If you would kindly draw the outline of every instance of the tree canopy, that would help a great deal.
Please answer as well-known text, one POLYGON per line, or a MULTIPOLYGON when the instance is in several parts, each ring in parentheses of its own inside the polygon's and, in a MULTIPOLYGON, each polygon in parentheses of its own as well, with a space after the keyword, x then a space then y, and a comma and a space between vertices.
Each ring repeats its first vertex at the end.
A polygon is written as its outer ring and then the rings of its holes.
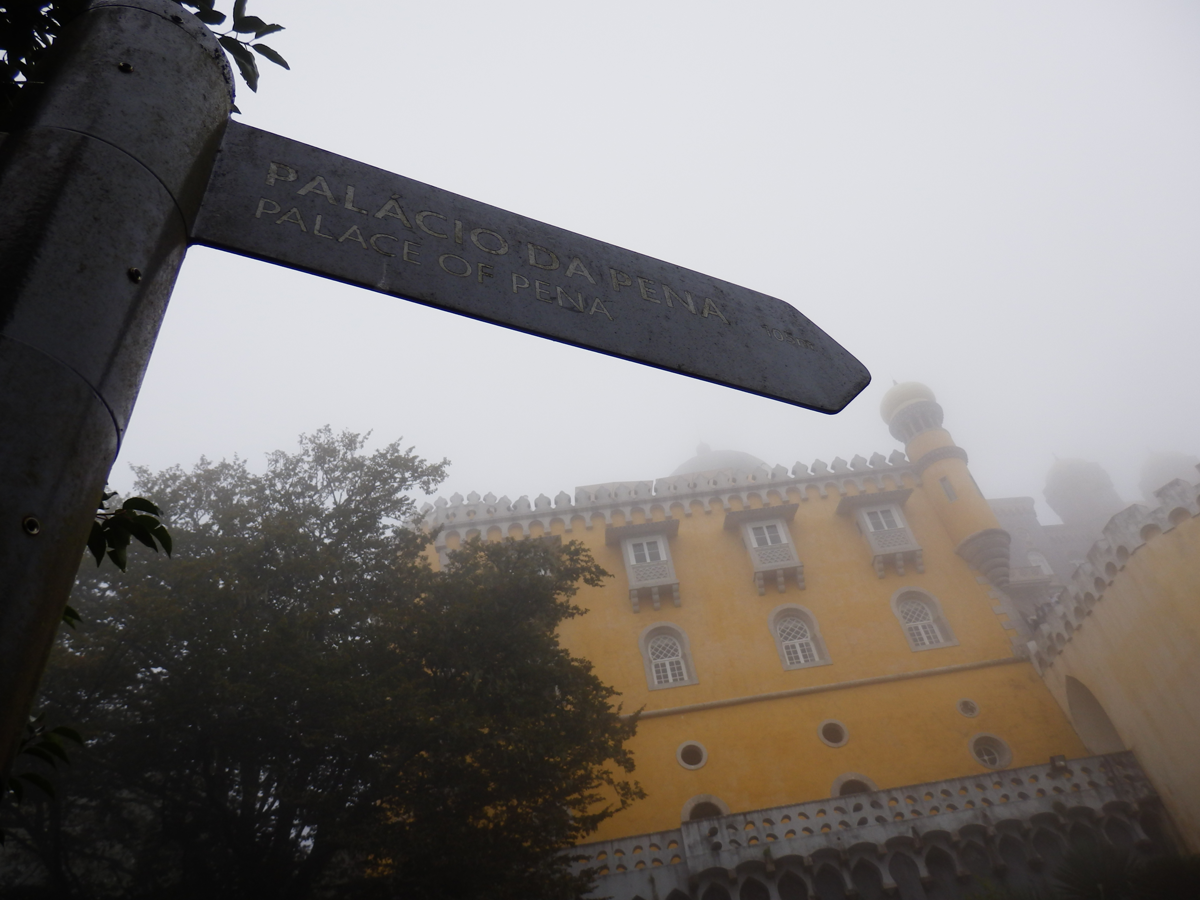
MULTIPOLYGON (((70 21, 86 10, 90 0, 3 0, 0 4, 0 131, 7 130, 24 90, 39 84, 45 72, 50 49, 59 38, 70 21)), ((256 91, 259 77, 256 54, 286 69, 291 68, 284 58, 273 48, 261 42, 261 38, 284 30, 282 25, 267 22, 247 12, 247 0, 234 0, 230 15, 221 12, 214 0, 174 0, 190 10, 216 33, 221 46, 228 52, 242 80, 252 91, 256 91)))
POLYGON ((302 439, 298 453, 273 453, 262 475, 237 460, 139 474, 137 491, 156 497, 174 537, 174 558, 150 556, 124 574, 85 565, 72 602, 86 624, 64 636, 49 667, 41 701, 50 719, 72 723, 89 739, 56 795, 12 812, 0 883, 12 896, 63 897, 571 897, 587 890, 587 879, 571 876, 563 852, 641 794, 625 744, 636 724, 613 707, 615 692, 557 642, 557 624, 584 612, 570 602, 578 584, 599 584, 605 574, 580 545, 538 540, 466 545, 437 572, 426 562, 427 535, 412 527, 414 489, 432 490, 445 471, 394 445, 367 454, 362 437, 325 430, 302 439))

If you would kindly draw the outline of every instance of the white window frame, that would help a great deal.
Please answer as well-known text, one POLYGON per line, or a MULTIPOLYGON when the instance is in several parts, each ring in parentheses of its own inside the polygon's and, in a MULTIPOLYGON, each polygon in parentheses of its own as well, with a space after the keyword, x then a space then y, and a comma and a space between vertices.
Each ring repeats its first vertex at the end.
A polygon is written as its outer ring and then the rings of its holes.
POLYGON ((758 549, 775 546, 781 546, 790 543, 788 530, 786 524, 781 520, 763 520, 759 522, 746 523, 744 527, 747 540, 751 547, 758 549), (759 543, 756 530, 763 530, 763 536, 768 539, 766 543, 759 543), (768 529, 773 529, 776 540, 770 541, 768 529))
MULTIPOLYGON (((958 641, 943 613, 940 602, 930 592, 914 587, 905 587, 895 593, 891 600, 891 608, 899 624, 911 651, 916 652, 939 649, 958 645, 958 641), (902 602, 909 599, 916 600, 923 604, 930 614, 929 624, 935 629, 940 639, 937 643, 920 642, 914 639, 914 634, 910 630, 910 623, 906 622, 901 610, 902 602)), ((924 634, 929 632, 925 629, 920 629, 924 634)))
POLYGON ((631 565, 641 565, 651 562, 671 562, 666 536, 648 535, 643 537, 627 538, 623 541, 627 561, 631 565), (650 553, 643 550, 647 558, 639 561, 636 557, 637 552, 635 548, 639 547, 646 548, 647 544, 652 544, 659 555, 657 559, 649 559, 650 553))
POLYGON ((664 690, 697 684, 698 680, 692 658, 686 633, 679 627, 671 623, 659 622, 644 629, 639 637, 639 649, 642 657, 648 690, 664 690), (654 663, 650 655, 650 645, 652 640, 659 635, 668 635, 676 640, 681 651, 680 660, 684 671, 682 680, 675 680, 659 683, 655 675, 654 663))
POLYGON ((785 604, 774 608, 768 618, 768 628, 774 640, 780 661, 784 670, 802 669, 832 664, 832 662, 820 632, 816 617, 807 608, 794 604, 785 604), (813 661, 794 663, 789 661, 785 642, 780 635, 779 624, 789 616, 798 617, 808 629, 808 641, 811 645, 816 657, 813 661))
POLYGON ((894 504, 886 504, 878 506, 866 507, 859 510, 860 524, 865 533, 877 533, 907 529, 908 525, 899 506, 894 504), (884 513, 890 514, 895 522, 895 526, 876 529, 871 525, 870 513, 877 513, 882 520, 884 513))

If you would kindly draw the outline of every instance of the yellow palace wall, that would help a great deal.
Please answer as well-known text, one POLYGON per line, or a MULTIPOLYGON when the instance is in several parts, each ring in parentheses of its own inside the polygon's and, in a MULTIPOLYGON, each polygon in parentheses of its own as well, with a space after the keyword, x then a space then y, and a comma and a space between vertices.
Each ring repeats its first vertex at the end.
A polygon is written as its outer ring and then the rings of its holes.
POLYGON ((1014 660, 1011 642, 986 586, 954 551, 954 542, 919 484, 902 509, 924 552, 924 575, 909 567, 901 577, 890 567, 882 580, 871 565, 871 552, 853 516, 837 515, 838 491, 822 499, 815 487, 789 491, 788 502, 800 504, 789 530, 805 570, 806 590, 799 590, 790 578, 782 595, 769 580, 763 597, 754 588, 752 564, 739 530, 725 530, 722 506, 692 502, 690 517, 677 512, 679 532, 668 544, 680 585, 681 607, 672 606, 668 592, 658 612, 643 600, 640 614, 632 611, 621 548, 606 546, 603 520, 588 530, 579 519, 565 539, 582 540, 614 578, 604 588, 582 590, 577 601, 590 612, 562 626, 563 644, 595 664, 598 676, 621 691, 624 710, 645 709, 634 746, 638 778, 650 796, 604 826, 595 840, 678 827, 685 802, 699 794, 715 794, 735 812, 831 796, 834 779, 849 772, 863 775, 882 788, 989 771, 969 753, 968 738, 982 731, 1000 736, 1013 751, 1013 767, 1043 762, 1051 755, 1083 756, 1085 749, 1029 662, 1014 660), (638 640, 644 629, 666 621, 685 632, 698 684, 649 690, 638 640), (832 664, 785 671, 768 625, 769 616, 780 605, 800 605, 815 617, 832 664), (915 586, 938 598, 957 645, 912 651, 890 604, 896 593, 915 586), (676 750, 683 741, 698 741, 709 751, 701 769, 687 770, 676 761, 676 750), (828 718, 844 723, 850 739, 835 749, 818 739, 818 725, 828 718), (764 694, 834 686, 865 679, 879 682, 746 703, 722 704, 764 694), (979 716, 967 719, 955 707, 965 697, 979 704, 979 716), (656 716, 659 711, 714 702, 718 707, 656 716), (927 670, 952 671, 908 679, 927 670))
MULTIPOLYGON (((1190 851, 1200 852, 1200 691, 1200 605, 1196 585, 1200 583, 1200 521, 1180 508, 1172 517, 1176 526, 1163 533, 1146 535, 1146 543, 1135 549, 1101 594, 1087 617, 1045 671, 1045 679, 1064 709, 1069 709, 1083 735, 1094 744, 1104 744, 1104 728, 1080 701, 1080 687, 1069 697, 1068 678, 1075 678, 1100 704, 1125 747, 1133 751, 1161 797, 1190 851)), ((1095 751, 1110 752, 1113 746, 1092 746, 1095 751)))

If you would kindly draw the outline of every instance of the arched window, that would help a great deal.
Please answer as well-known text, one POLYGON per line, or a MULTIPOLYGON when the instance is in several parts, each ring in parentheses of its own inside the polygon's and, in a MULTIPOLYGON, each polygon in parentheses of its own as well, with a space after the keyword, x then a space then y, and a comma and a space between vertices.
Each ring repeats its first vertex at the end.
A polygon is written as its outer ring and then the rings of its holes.
POLYGON ((683 660, 683 652, 678 640, 670 634, 658 634, 651 639, 648 646, 655 684, 661 686, 686 680, 686 672, 683 660))
POLYGON ((772 612, 769 622, 783 667, 789 669, 828 664, 830 660, 821 638, 815 619, 809 611, 800 607, 788 605, 779 607, 772 612))
POLYGON ((937 626, 929 609, 921 600, 909 597, 901 600, 898 608, 910 641, 914 646, 934 646, 942 643, 942 638, 937 626))
POLYGON ((782 646, 786 663, 790 665, 801 665, 810 664, 817 661, 816 652, 806 623, 797 615, 789 614, 781 619, 777 625, 779 636, 782 646))
POLYGON ((892 600, 893 611, 902 626, 911 650, 917 651, 957 644, 951 629, 942 614, 940 604, 933 596, 924 591, 908 588, 898 593, 892 600))
POLYGON ((674 687, 696 683, 695 671, 691 661, 686 635, 674 625, 659 624, 647 628, 641 635, 640 644, 648 686, 651 690, 674 687))

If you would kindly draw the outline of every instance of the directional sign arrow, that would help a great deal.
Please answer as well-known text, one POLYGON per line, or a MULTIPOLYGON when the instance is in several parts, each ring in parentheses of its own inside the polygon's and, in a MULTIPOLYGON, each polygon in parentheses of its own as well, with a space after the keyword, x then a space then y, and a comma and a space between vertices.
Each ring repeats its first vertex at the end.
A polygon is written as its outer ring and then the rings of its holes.
POLYGON ((828 413, 838 412, 869 384, 870 374, 858 360, 789 303, 672 264, 546 224, 244 124, 230 122, 191 234, 191 241, 284 265, 522 331, 828 413))

